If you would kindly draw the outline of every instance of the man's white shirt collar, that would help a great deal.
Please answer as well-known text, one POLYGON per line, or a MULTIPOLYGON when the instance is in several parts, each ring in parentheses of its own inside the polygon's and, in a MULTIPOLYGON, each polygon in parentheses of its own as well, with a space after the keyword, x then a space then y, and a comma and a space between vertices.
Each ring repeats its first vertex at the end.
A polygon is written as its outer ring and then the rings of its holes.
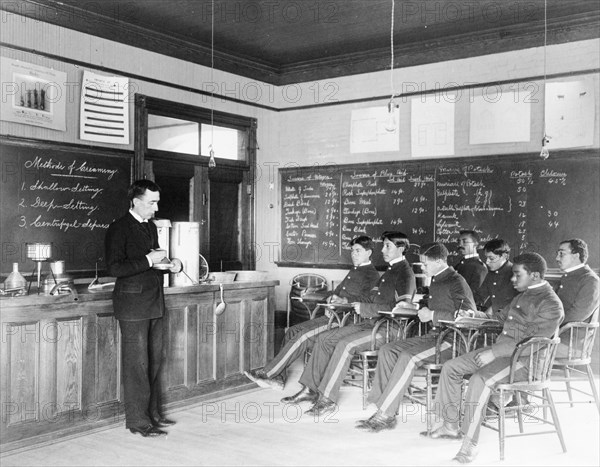
POLYGON ((468 259, 480 256, 476 253, 474 253, 472 254, 464 255, 463 259, 468 259))
POLYGON ((144 219, 140 218, 142 217, 140 216, 132 210, 130 209, 129 211, 130 213, 138 222, 143 223, 147 223, 148 221, 144 219))

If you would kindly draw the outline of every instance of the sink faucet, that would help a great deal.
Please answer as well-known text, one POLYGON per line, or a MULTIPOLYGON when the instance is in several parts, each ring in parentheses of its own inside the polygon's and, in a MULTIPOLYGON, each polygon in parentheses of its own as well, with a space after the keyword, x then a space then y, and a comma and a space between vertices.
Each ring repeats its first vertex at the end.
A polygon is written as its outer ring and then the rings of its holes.
POLYGON ((60 290, 64 290, 65 289, 69 291, 73 296, 73 300, 76 301, 78 300, 78 293, 75 288, 74 285, 66 281, 61 281, 63 282, 58 282, 51 290, 48 294, 53 295, 58 294, 60 290))

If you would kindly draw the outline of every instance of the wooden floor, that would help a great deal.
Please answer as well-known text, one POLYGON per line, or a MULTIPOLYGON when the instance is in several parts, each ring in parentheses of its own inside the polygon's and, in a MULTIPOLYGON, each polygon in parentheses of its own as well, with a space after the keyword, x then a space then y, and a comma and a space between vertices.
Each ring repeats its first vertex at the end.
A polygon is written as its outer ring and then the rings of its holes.
MULTIPOLYGON (((403 406, 403 414, 395 430, 375 434, 365 433, 354 428, 355 421, 371 414, 374 407, 362 411, 360 389, 351 387, 343 387, 339 412, 319 420, 303 414, 297 406, 280 404, 279 399, 299 389, 297 381, 301 368, 297 365, 292 368, 290 382, 283 392, 261 389, 168 414, 178 422, 169 431, 168 437, 160 439, 146 439, 129 433, 122 425, 54 444, 2 457, 1 466, 92 466, 293 465, 345 466, 452 465, 451 460, 461 444, 456 441, 428 440, 418 435, 424 428, 421 411, 409 404, 403 406)), ((474 465, 493 466, 600 466, 599 439, 599 416, 594 404, 580 404, 573 408, 560 404, 558 409, 569 452, 563 454, 555 434, 518 438, 506 440, 506 461, 499 462, 497 434, 483 427, 480 441, 480 453, 474 465)))

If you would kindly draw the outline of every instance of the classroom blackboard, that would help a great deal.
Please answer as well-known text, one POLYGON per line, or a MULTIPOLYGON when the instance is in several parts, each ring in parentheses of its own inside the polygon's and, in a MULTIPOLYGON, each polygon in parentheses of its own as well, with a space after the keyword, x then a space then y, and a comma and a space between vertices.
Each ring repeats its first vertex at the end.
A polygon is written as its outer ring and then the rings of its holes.
MULTIPOLYGON (((597 268, 599 263, 599 176, 600 155, 598 150, 553 151, 549 159, 544 160, 535 154, 522 154, 345 165, 327 164, 308 167, 290 166, 279 170, 281 193, 281 250, 278 264, 282 266, 317 267, 348 267, 350 260, 348 241, 358 235, 368 235, 376 239, 386 230, 402 231, 408 235, 411 243, 419 245, 434 241, 443 242, 455 256, 458 231, 465 229, 477 230, 483 243, 494 238, 502 238, 509 242, 513 255, 525 251, 535 251, 544 256, 551 268, 556 267, 555 254, 559 241, 575 237, 583 238, 589 245, 591 266, 597 268)), ((373 259, 378 266, 384 263, 377 247, 373 259)))
POLYGON ((0 138, 1 172, 0 193, 1 197, 0 234, 2 245, 1 270, 4 275, 12 270, 12 263, 17 262, 22 274, 28 275, 37 267, 26 255, 28 243, 50 243, 52 259, 65 261, 66 272, 94 271, 97 261, 99 270, 105 269, 104 254, 104 236, 110 223, 128 211, 127 188, 131 181, 133 155, 125 151, 53 143, 38 141, 0 138))

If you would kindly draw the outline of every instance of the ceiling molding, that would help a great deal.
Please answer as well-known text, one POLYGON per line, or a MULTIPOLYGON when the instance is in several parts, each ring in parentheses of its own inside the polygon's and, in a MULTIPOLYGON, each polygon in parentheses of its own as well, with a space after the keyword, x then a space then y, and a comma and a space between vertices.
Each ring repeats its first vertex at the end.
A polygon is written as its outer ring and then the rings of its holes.
MULTIPOLYGON (((189 41, 135 25, 124 23, 90 11, 47 0, 20 0, 8 2, 3 0, 0 9, 66 28, 71 29, 208 67, 211 65, 211 51, 209 45, 189 41)), ((390 69, 390 48, 382 48, 366 52, 352 53, 281 66, 262 60, 253 60, 220 51, 214 50, 214 65, 216 69, 275 85, 284 85, 317 80, 331 80, 338 77, 390 69)), ((537 21, 464 34, 447 36, 441 39, 397 45, 394 50, 396 68, 407 67, 535 47, 543 45, 544 25, 542 21, 537 21)), ((573 15, 548 22, 548 44, 553 44, 599 38, 600 13, 596 11, 591 13, 573 15)))

